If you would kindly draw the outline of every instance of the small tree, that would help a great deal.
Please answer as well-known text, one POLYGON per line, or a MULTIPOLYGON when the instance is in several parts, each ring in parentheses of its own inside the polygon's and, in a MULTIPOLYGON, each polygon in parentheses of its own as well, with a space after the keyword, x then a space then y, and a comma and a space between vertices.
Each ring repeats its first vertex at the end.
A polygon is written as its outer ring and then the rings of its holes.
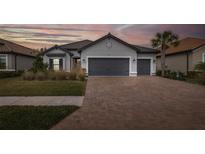
POLYGON ((39 55, 38 55, 33 63, 32 71, 35 73, 39 71, 40 72, 45 72, 47 69, 48 65, 44 63, 43 62, 43 58, 39 55))
POLYGON ((160 50, 161 56, 161 72, 162 70, 161 75, 164 76, 165 74, 165 53, 166 55, 165 51, 171 46, 169 45, 177 46, 179 44, 178 37, 175 33, 174 35, 171 31, 165 31, 161 33, 157 33, 153 39, 151 40, 152 46, 152 47, 157 48, 160 50))

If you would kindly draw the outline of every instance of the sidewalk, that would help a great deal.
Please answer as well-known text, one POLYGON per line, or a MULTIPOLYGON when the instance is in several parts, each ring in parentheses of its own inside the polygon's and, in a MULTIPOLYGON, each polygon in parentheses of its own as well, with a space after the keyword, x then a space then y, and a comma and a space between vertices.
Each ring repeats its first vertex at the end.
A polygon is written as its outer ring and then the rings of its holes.
POLYGON ((7 97, 0 97, 0 106, 3 106, 8 105, 6 106, 15 105, 20 105, 24 106, 28 105, 35 106, 54 106, 69 105, 82 106, 84 96, 30 96, 26 97, 18 96, 11 96, 7 97))

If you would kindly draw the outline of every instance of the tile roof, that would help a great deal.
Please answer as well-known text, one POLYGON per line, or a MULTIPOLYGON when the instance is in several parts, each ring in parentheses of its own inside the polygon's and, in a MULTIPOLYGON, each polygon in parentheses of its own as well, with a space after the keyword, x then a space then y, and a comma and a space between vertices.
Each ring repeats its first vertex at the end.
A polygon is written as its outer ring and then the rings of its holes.
POLYGON ((140 54, 141 53, 157 53, 158 51, 158 50, 151 48, 141 46, 137 45, 132 45, 137 48, 138 48, 140 54))
POLYGON ((28 56, 32 56, 32 57, 36 56, 36 54, 35 50, 33 50, 29 48, 25 47, 21 45, 19 45, 15 43, 2 39, 0 39, 0 53, 10 53, 10 52, 24 55, 28 56))
POLYGON ((62 48, 68 50, 77 50, 91 43, 93 41, 89 40, 81 40, 83 41, 79 41, 67 44, 59 46, 62 48))
POLYGON ((178 46, 174 47, 175 46, 172 46, 168 49, 167 49, 166 53, 167 55, 172 54, 174 54, 188 51, 193 50, 196 48, 200 47, 201 46, 205 45, 205 39, 197 38, 193 38, 189 37, 184 39, 183 39, 178 42, 180 42, 178 46))

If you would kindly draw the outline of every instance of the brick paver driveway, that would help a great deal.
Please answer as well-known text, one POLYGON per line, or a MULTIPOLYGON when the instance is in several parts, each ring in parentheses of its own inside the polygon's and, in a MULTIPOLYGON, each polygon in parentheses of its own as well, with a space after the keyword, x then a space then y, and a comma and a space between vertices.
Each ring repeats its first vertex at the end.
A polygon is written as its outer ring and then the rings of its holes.
POLYGON ((184 82, 171 80, 158 77, 148 77, 94 77, 88 79, 86 93, 83 106, 77 111, 60 122, 60 123, 53 127, 53 129, 205 129, 205 86, 191 84, 184 82))

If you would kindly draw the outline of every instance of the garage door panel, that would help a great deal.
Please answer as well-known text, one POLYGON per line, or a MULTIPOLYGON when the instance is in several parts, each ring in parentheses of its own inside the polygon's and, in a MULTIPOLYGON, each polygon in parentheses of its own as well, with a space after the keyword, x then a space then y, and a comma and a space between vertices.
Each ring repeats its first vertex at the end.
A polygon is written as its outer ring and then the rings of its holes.
POLYGON ((88 75, 95 76, 129 76, 129 58, 89 58, 88 61, 88 75))
POLYGON ((138 59, 137 62, 137 71, 138 75, 150 75, 150 70, 151 72, 150 66, 151 60, 149 59, 138 59))

